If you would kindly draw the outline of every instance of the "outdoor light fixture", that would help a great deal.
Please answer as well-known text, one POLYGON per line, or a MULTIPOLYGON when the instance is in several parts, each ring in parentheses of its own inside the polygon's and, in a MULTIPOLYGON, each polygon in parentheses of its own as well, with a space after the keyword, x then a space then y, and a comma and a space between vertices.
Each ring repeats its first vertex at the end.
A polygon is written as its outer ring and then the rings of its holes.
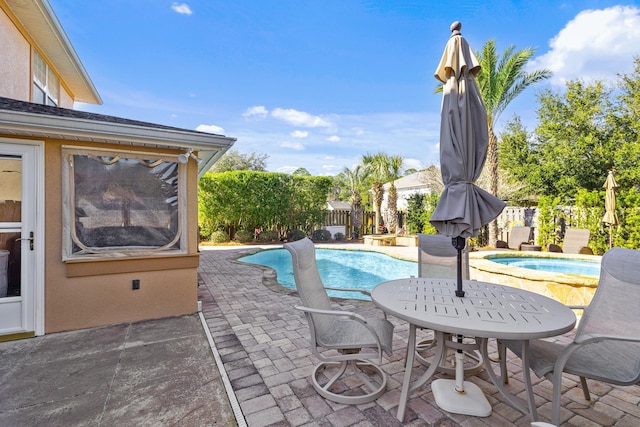
POLYGON ((188 150, 188 151, 182 154, 178 155, 178 162, 185 164, 187 163, 190 157, 194 159, 198 165, 199 164, 203 161, 199 158, 193 153, 193 150, 188 150))

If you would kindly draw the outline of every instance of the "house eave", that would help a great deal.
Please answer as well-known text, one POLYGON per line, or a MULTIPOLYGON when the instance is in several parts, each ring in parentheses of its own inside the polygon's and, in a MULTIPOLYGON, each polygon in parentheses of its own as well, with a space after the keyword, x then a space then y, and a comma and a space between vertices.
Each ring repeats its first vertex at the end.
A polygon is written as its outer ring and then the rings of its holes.
POLYGON ((199 166, 198 176, 201 177, 213 164, 221 156, 234 144, 236 138, 200 132, 170 128, 157 128, 128 124, 103 122, 92 120, 44 115, 14 111, 8 111, 0 110, 0 133, 23 137, 56 139, 136 146, 191 150, 197 151, 202 161, 199 166))

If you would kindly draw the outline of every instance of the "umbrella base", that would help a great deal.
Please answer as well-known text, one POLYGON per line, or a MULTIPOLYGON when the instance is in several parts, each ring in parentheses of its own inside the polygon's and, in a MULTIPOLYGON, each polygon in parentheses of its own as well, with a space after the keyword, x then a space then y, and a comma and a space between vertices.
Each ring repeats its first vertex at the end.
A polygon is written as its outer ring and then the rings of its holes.
POLYGON ((458 392, 455 388, 456 384, 455 380, 439 379, 432 382, 431 387, 436 403, 439 407, 447 412, 480 417, 488 417, 492 413, 492 408, 481 389, 475 384, 470 382, 464 381, 464 392, 458 392))

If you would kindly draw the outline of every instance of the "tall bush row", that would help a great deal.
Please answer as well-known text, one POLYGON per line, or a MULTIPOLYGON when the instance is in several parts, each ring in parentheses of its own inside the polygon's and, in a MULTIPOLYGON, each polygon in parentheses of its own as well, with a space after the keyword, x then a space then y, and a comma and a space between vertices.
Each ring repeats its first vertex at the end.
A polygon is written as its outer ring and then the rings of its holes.
POLYGON ((283 237, 291 230, 299 228, 310 234, 314 227, 321 224, 326 212, 326 200, 333 183, 330 177, 296 176, 281 173, 250 171, 232 171, 219 173, 209 172, 200 179, 198 191, 198 209, 200 233, 203 239, 208 239, 214 231, 224 231, 233 239, 236 232, 241 230, 253 233, 256 229, 274 231, 283 237))

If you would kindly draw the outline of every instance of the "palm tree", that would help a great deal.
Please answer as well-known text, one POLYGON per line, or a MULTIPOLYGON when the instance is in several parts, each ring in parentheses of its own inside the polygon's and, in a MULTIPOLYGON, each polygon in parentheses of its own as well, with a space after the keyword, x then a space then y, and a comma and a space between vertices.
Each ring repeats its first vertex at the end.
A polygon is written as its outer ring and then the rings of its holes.
POLYGON ((387 182, 389 175, 390 159, 387 154, 380 152, 381 153, 363 155, 363 164, 369 167, 371 171, 372 187, 373 199, 375 211, 375 224, 374 235, 379 233, 381 206, 384 193, 384 183, 387 182))
POLYGON ((351 208, 352 221, 354 233, 358 232, 362 224, 362 211, 361 204, 362 200, 361 191, 364 186, 365 180, 369 173, 368 167, 361 165, 356 165, 353 170, 345 167, 341 174, 341 180, 343 180, 347 187, 349 194, 349 201, 351 208))
POLYGON ((390 172, 390 186, 388 192, 388 219, 387 226, 389 233, 395 233, 397 229, 398 224, 397 201, 397 192, 394 181, 400 177, 399 173, 403 163, 403 158, 400 156, 393 156, 389 158, 390 172))
MULTIPOLYGON (((482 68, 476 78, 486 109, 489 132, 489 140, 486 165, 489 169, 489 187, 488 191, 497 196, 498 192, 498 140, 494 131, 494 127, 500 115, 514 99, 528 87, 537 82, 550 78, 552 74, 548 69, 536 70, 529 73, 524 70, 527 63, 535 53, 535 49, 531 47, 516 51, 514 46, 508 46, 499 59, 494 40, 488 40, 484 45, 481 53, 475 52, 482 68)), ((489 226, 489 245, 495 245, 498 235, 497 223, 494 219, 489 226)))

